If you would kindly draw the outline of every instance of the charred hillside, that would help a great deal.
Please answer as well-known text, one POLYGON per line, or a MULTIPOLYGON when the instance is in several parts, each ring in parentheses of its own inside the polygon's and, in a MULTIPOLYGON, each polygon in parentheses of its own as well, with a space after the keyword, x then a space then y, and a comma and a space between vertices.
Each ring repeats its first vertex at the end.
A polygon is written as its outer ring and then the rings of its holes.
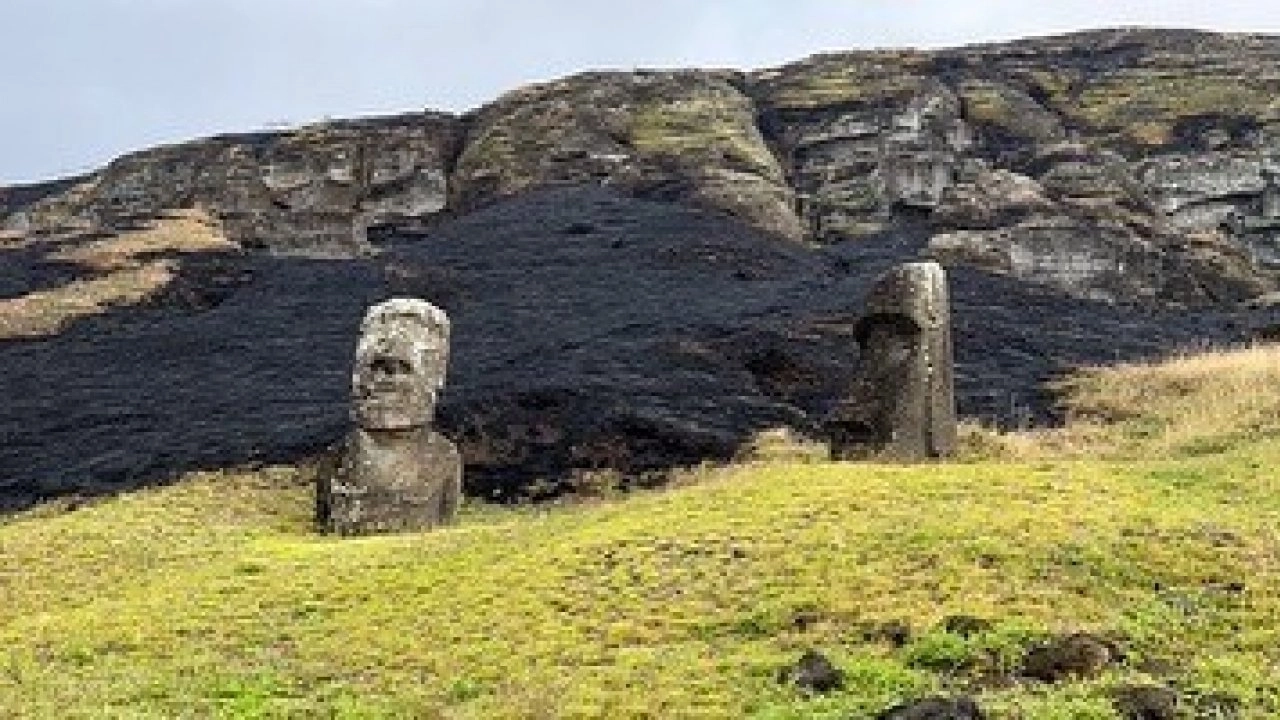
POLYGON ((195 141, 129 155, 84 178, 0 191, 0 369, 0 495, 9 507, 72 492, 103 492, 154 482, 190 468, 295 458, 315 452, 342 434, 355 326, 366 305, 394 294, 421 295, 455 318, 455 351, 442 421, 464 450, 472 492, 506 498, 539 483, 553 492, 575 469, 614 468, 633 474, 734 454, 756 431, 782 425, 815 434, 858 364, 850 330, 869 279, 892 263, 928 256, 945 262, 953 279, 961 413, 1009 422, 1053 418, 1043 381, 1069 366, 1145 356, 1192 344, 1246 340, 1270 326, 1280 249, 1280 184, 1280 37, 1118 29, 946 51, 877 51, 825 55, 771 70, 591 73, 517 90, 465 116, 426 112, 195 141))

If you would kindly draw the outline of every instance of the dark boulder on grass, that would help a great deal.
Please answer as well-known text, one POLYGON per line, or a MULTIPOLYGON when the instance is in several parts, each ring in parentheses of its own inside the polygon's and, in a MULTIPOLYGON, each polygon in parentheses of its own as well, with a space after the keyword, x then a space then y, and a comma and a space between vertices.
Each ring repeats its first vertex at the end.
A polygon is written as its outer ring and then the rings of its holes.
POLYGON ((1180 695, 1174 690, 1166 687, 1133 685, 1117 687, 1112 692, 1113 704, 1118 714, 1126 720, 1177 720, 1188 716, 1181 709, 1180 695))
POLYGON ((897 648, 905 647, 911 641, 913 634, 912 628, 907 622, 900 620, 890 620, 882 622, 869 622, 859 624, 856 629, 857 637, 865 642, 876 643, 885 643, 897 648))
POLYGON ((1086 679, 1096 677, 1108 666, 1114 662, 1117 656, 1116 648, 1110 643, 1100 638, 1084 633, 1077 633, 1053 640, 1034 648, 1026 655, 1022 667, 1022 676, 1048 683, 1056 683, 1073 679, 1086 679))
POLYGON ((844 673, 822 654, 812 649, 805 652, 795 665, 784 669, 780 674, 780 681, 793 685, 803 691, 815 693, 826 693, 841 689, 844 685, 845 679, 844 673))
POLYGON ((959 636, 967 639, 989 631, 995 626, 994 622, 988 619, 967 615, 952 615, 944 619, 941 624, 941 628, 946 633, 959 636))
POLYGON ((978 705, 971 698, 965 697, 949 698, 935 697, 900 704, 885 710, 876 716, 876 720, 984 720, 986 716, 978 705))

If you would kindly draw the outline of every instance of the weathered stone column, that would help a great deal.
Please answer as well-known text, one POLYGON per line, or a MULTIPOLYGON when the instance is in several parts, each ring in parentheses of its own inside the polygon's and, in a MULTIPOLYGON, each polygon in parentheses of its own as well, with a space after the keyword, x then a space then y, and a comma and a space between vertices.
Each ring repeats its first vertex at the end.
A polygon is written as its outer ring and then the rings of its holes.
POLYGON ((1271 220, 1280 220, 1280 168, 1272 166, 1263 167, 1262 176, 1265 184, 1262 195, 1261 214, 1264 219, 1271 220))
POLYGON ((455 445, 431 428, 439 390, 443 387, 448 357, 450 324, 444 312, 423 300, 393 299, 370 308, 363 322, 353 372, 352 418, 356 425, 347 438, 334 471, 321 474, 317 490, 317 521, 324 531, 347 535, 357 535, 425 530, 447 522, 453 518, 461 497, 461 460, 455 445))
POLYGON ((949 302, 945 271, 937 262, 904 263, 881 276, 867 296, 864 314, 854 329, 861 349, 861 368, 859 380, 842 408, 842 418, 834 424, 844 430, 833 438, 833 453, 838 457, 853 457, 879 453, 907 461, 951 456, 956 447, 956 419, 949 302))

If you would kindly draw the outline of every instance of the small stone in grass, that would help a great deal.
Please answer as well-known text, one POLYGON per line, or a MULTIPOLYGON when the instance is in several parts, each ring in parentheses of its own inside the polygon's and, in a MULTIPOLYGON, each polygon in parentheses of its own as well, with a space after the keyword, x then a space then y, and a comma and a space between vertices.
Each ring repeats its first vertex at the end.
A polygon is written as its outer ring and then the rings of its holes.
POLYGON ((1181 716, 1179 712, 1180 700, 1178 693, 1170 688, 1158 686, 1141 686, 1135 685, 1117 687, 1112 692, 1113 704, 1118 714, 1126 720, 1178 720, 1181 716))
POLYGON ((809 649, 795 665, 787 668, 781 674, 781 681, 789 683, 804 691, 819 693, 826 693, 842 688, 845 680, 844 673, 827 658, 815 650, 809 649))
POLYGON ((1116 659, 1116 652, 1110 643, 1086 633, 1078 633, 1056 639, 1030 650, 1024 659, 1021 674, 1026 677, 1048 683, 1055 683, 1070 679, 1085 679, 1095 677, 1116 659))
POLYGON ((876 716, 876 720, 985 720, 985 715, 974 701, 967 697, 948 698, 934 697, 900 704, 885 710, 876 716))

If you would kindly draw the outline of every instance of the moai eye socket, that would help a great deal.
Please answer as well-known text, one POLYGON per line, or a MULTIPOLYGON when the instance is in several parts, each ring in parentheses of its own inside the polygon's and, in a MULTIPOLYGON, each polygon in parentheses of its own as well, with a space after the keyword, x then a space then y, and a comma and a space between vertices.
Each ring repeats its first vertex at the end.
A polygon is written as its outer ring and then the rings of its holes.
POLYGON ((412 374, 414 370, 410 362, 402 357, 388 354, 379 354, 370 362, 370 369, 375 376, 384 377, 392 377, 412 374))

